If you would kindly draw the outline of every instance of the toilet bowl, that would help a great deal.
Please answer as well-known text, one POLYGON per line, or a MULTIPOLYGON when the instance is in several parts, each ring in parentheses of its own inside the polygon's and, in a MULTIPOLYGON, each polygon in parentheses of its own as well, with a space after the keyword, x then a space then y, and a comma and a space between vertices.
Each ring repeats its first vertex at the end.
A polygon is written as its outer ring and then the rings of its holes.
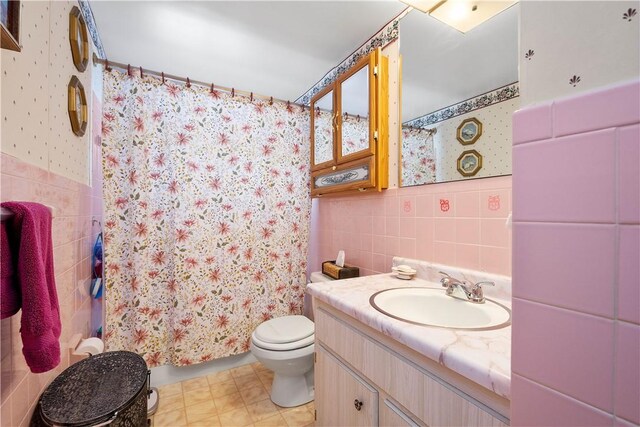
POLYGON ((314 323, 304 316, 295 315, 271 319, 259 325, 253 333, 251 339, 250 351, 263 365, 274 372, 274 376, 271 391, 271 400, 276 404, 283 407, 295 407, 309 402, 314 399, 313 357, 314 351, 314 323))
MULTIPOLYGON (((250 350, 254 357, 274 373, 274 377, 271 390, 271 401, 282 407, 295 407, 309 402, 314 399, 313 357, 314 353, 314 323, 305 316, 294 315, 272 319, 260 324, 252 334, 250 350)), ((334 280, 320 272, 313 272, 310 277, 312 282, 322 282, 334 280)), ((311 300, 305 295, 304 305, 312 317, 311 300)))

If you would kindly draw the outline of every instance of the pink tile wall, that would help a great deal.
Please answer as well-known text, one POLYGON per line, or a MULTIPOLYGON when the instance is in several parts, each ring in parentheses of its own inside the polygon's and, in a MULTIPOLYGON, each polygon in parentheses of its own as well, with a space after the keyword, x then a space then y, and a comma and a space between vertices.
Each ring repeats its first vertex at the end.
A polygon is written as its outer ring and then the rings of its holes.
POLYGON ((339 249, 345 250, 347 263, 359 266, 362 275, 376 274, 390 271, 393 255, 421 259, 449 265, 507 275, 511 275, 511 230, 504 225, 511 209, 511 176, 395 189, 365 196, 321 198, 313 202, 317 206, 312 223, 311 255, 309 261, 310 271, 321 270, 321 261, 334 259, 339 249))
POLYGON ((101 219, 102 199, 94 194, 92 188, 28 164, 3 153, 1 157, 1 200, 35 201, 55 207, 55 216, 53 223, 54 262, 62 325, 61 345, 62 361, 59 367, 52 371, 41 374, 32 374, 26 365, 22 353, 22 344, 19 332, 20 324, 20 313, 1 321, 1 408, 1 426, 18 426, 27 425, 40 393, 53 378, 68 366, 68 355, 64 345, 73 334, 80 333, 85 337, 90 336, 91 300, 88 293, 91 275, 91 251, 98 228, 92 226, 92 219, 101 219))
POLYGON ((516 112, 514 116, 513 185, 514 248, 513 271, 512 392, 511 425, 640 425, 640 166, 640 82, 634 81, 516 112))

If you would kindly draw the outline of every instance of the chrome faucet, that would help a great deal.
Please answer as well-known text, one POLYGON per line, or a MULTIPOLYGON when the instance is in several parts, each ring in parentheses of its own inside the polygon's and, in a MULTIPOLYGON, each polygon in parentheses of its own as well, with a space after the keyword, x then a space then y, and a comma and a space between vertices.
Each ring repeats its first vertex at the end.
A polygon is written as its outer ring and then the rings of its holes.
POLYGON ((495 286, 495 283, 487 281, 478 282, 478 283, 470 285, 451 276, 445 272, 439 271, 443 276, 440 281, 442 286, 446 288, 446 294, 450 296, 455 297, 453 294, 456 288, 461 289, 465 294, 467 301, 474 303, 484 303, 485 301, 482 286, 484 285, 495 286))

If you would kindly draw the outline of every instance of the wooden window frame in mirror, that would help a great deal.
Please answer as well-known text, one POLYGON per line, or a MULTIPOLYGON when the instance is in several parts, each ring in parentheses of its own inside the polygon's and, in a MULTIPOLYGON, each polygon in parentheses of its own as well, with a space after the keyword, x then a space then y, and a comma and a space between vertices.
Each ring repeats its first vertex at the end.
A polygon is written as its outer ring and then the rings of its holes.
POLYGON ((73 133, 78 136, 83 136, 86 132, 88 121, 88 111, 87 100, 84 88, 77 76, 72 76, 68 86, 68 111, 73 133), (78 93, 80 96, 81 104, 79 107, 77 101, 78 93), (81 121, 79 118, 80 115, 81 121))
POLYGON ((458 126, 457 131, 456 137, 459 142, 463 145, 471 145, 475 143, 479 139, 482 134, 482 123, 474 117, 473 118, 469 118, 462 121, 462 123, 458 126), (475 123, 477 131, 475 135, 469 140, 464 139, 462 135, 463 128, 469 123, 475 123))
POLYGON ((69 37, 71 48, 73 61, 78 71, 83 72, 86 70, 89 60, 89 37, 86 23, 78 7, 74 6, 71 10, 69 16, 69 37))
POLYGON ((311 170, 315 171, 336 165, 336 121, 337 117, 336 108, 336 94, 334 89, 334 85, 329 85, 313 97, 313 98, 310 104, 310 115, 311 113, 310 126, 311 131, 310 142, 311 170), (328 161, 317 164, 315 164, 315 113, 316 109, 315 104, 326 95, 332 91, 333 118, 332 119, 332 147, 333 153, 332 158, 328 161))
POLYGON ((354 66, 344 74, 339 77, 336 83, 336 133, 337 159, 338 163, 348 162, 376 154, 376 143, 377 137, 375 136, 376 126, 376 85, 378 80, 375 70, 376 64, 379 62, 377 56, 379 52, 375 51, 359 60, 354 66), (369 86, 368 91, 369 103, 369 148, 343 156, 342 135, 342 123, 343 119, 342 102, 342 83, 368 65, 368 78, 369 86))
POLYGON ((465 177, 470 177, 474 176, 482 169, 483 157, 478 151, 474 150, 466 150, 458 157, 457 162, 457 169, 460 174, 465 177), (466 156, 470 155, 474 156, 476 159, 476 167, 471 171, 466 171, 463 167, 462 162, 466 156))
POLYGON ((19 42, 20 28, 20 19, 21 1, 15 0, 8 1, 6 15, 2 17, 2 21, 0 22, 1 40, 1 48, 21 52, 21 47, 19 42))

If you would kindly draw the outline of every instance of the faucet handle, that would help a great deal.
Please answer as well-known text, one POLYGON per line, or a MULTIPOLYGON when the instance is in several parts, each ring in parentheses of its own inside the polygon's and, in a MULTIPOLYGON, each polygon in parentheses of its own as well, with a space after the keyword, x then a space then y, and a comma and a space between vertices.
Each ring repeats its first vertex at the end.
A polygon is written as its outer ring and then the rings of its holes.
POLYGON ((438 273, 441 274, 443 276, 440 280, 440 284, 441 283, 443 287, 448 287, 450 284, 452 278, 448 273, 441 271, 438 273))
POLYGON ((484 285, 495 286, 495 283, 490 281, 482 281, 477 283, 472 286, 470 294, 471 294, 470 301, 477 303, 483 303, 485 300, 482 287, 484 285))
POLYGON ((495 286, 495 283, 490 281, 482 281, 475 284, 474 287, 481 287, 483 285, 495 286))

